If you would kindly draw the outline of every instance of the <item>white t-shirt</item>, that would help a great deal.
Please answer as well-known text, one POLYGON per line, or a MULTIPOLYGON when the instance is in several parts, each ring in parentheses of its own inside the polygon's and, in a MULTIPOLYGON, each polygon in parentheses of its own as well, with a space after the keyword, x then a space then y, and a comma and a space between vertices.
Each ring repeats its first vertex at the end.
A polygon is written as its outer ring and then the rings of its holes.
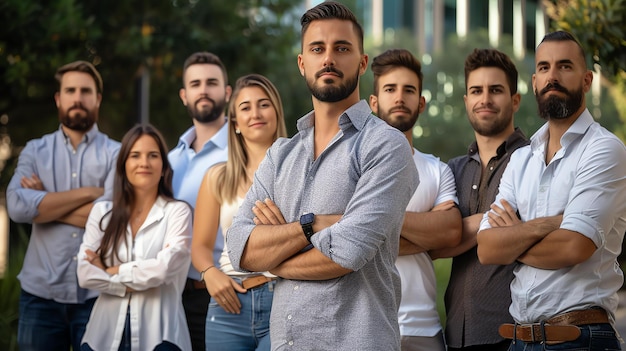
MULTIPOLYGON (((401 336, 433 336, 442 330, 436 306, 436 279, 432 261, 428 253, 424 252, 418 254, 399 256, 395 263, 401 277, 402 297, 398 314, 401 336)), ((410 212, 428 212, 435 206, 445 201, 452 200, 457 203, 455 179, 449 167, 438 158, 432 155, 422 153, 414 149, 413 159, 418 171, 420 183, 407 206, 406 210, 410 212)))

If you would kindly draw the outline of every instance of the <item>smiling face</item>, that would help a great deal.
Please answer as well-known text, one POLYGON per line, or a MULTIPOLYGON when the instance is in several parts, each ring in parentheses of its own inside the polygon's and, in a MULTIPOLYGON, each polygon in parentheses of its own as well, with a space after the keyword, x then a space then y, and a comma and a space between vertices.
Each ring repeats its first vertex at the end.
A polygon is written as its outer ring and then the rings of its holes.
POLYGON ((235 126, 240 132, 246 142, 252 142, 270 145, 273 143, 277 127, 277 115, 276 110, 269 97, 262 88, 255 86, 243 87, 238 94, 234 104, 235 112, 235 126))
POLYGON ((378 77, 378 90, 377 95, 370 95, 370 107, 377 113, 378 117, 384 120, 390 125, 403 132, 405 132, 412 129, 418 118, 419 114, 423 112, 425 107, 425 100, 420 94, 419 89, 420 85, 419 78, 416 73, 405 67, 397 67, 378 77))
POLYGON ((585 108, 584 94, 589 91, 593 77, 591 72, 586 69, 585 61, 580 48, 574 41, 547 41, 540 44, 536 51, 536 70, 532 77, 533 87, 537 101, 540 116, 545 119, 566 119, 572 116, 578 116, 585 108))
POLYGON ((335 102, 343 100, 356 93, 358 99, 358 88, 359 76, 363 74, 367 66, 367 55, 361 54, 359 46, 359 38, 351 22, 346 20, 330 19, 312 21, 302 37, 302 54, 298 55, 298 65, 301 73, 305 78, 308 87, 315 99, 324 102, 335 102))
POLYGON ((184 88, 180 90, 180 97, 183 103, 187 108, 190 115, 193 119, 201 123, 209 123, 217 119, 223 115, 225 107, 230 96, 230 87, 226 85, 223 73, 218 65, 210 64, 193 64, 186 69, 184 80, 184 88))
POLYGON ((131 148, 125 163, 126 178, 135 190, 153 190, 157 194, 159 182, 163 171, 163 159, 158 144, 152 136, 144 134, 138 138, 131 148))
POLYGON ((477 134, 488 137, 493 137, 505 134, 509 134, 514 131, 513 118, 514 113, 519 109, 520 95, 516 94, 511 95, 511 91, 508 85, 506 74, 502 69, 494 67, 481 67, 470 72, 466 83, 467 87, 467 93, 464 97, 467 115, 471 125, 477 134))
POLYGON ((63 74, 60 84, 60 90, 55 95, 55 99, 58 110, 59 120, 64 127, 75 131, 86 132, 95 124, 98 118, 98 113, 101 100, 101 96, 97 91, 96 84, 92 76, 87 73, 78 71, 69 71, 63 74))

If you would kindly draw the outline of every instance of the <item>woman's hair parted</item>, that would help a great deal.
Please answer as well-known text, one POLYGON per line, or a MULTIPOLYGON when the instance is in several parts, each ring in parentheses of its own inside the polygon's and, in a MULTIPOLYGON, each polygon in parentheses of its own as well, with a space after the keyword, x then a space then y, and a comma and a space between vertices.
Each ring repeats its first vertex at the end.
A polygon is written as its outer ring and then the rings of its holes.
POLYGON ((131 210, 135 200, 135 195, 133 186, 129 181, 126 174, 126 162, 133 146, 140 137, 147 135, 153 138, 158 146, 162 162, 162 174, 158 187, 157 194, 168 199, 173 199, 172 181, 173 175, 173 171, 167 157, 168 151, 167 145, 162 135, 156 128, 149 124, 139 124, 130 129, 123 137, 116 165, 114 180, 113 197, 113 203, 111 211, 105 214, 100 221, 100 228, 104 233, 100 246, 96 253, 100 256, 101 261, 108 267, 113 264, 113 254, 117 255, 118 248, 125 235, 130 218, 131 210), (108 225, 104 228, 104 219, 110 215, 108 225))

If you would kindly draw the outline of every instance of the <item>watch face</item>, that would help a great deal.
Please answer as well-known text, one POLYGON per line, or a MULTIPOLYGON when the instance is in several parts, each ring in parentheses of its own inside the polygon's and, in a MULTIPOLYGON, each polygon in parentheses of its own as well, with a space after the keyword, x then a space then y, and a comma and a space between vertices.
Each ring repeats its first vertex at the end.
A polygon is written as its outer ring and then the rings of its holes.
POLYGON ((310 224, 312 224, 314 220, 314 214, 312 213, 305 213, 307 214, 303 214, 300 218, 300 221, 301 225, 310 224))

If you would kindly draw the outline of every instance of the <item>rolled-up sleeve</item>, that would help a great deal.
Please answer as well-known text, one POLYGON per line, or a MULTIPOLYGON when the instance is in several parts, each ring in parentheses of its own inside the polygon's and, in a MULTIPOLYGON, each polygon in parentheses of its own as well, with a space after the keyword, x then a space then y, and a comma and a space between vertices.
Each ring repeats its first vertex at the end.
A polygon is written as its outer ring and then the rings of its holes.
POLYGON ((35 151, 36 147, 34 142, 29 142, 21 152, 18 160, 18 164, 7 188, 7 208, 9 216, 13 221, 20 223, 32 223, 32 221, 39 213, 37 209, 40 203, 46 194, 46 191, 34 190, 21 187, 21 179, 24 177, 30 177, 34 174, 38 174, 36 167, 36 158, 35 151))

